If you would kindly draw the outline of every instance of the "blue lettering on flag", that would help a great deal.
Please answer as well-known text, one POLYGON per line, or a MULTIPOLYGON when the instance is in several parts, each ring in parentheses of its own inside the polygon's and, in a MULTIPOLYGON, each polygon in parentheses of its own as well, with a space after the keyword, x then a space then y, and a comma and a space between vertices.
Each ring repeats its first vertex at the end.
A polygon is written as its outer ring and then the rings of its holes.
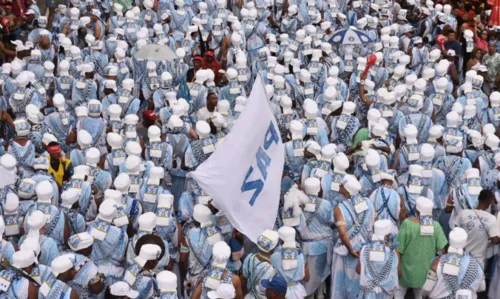
POLYGON ((272 160, 266 152, 270 148, 273 143, 277 145, 280 138, 275 127, 271 121, 267 131, 264 137, 263 146, 264 147, 260 146, 256 154, 256 163, 261 175, 262 179, 252 180, 254 181, 248 181, 253 172, 254 167, 250 166, 241 187, 241 192, 245 192, 253 190, 253 194, 249 202, 250 205, 253 206, 259 194, 260 194, 264 187, 265 182, 267 178, 267 170, 270 165, 272 160))

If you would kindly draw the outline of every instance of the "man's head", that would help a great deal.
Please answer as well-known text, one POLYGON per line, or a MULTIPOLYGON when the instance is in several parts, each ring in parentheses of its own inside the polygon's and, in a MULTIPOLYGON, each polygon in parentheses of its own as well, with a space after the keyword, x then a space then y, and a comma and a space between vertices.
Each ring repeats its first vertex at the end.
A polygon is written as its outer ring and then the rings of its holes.
POLYGON ((208 63, 212 63, 215 59, 215 54, 214 50, 210 49, 205 52, 205 59, 208 63))
POLYGON ((450 29, 448 32, 447 38, 448 36, 448 41, 454 41, 456 38, 456 34, 454 30, 450 29))
POLYGON ((16 252, 15 252, 12 257, 12 266, 13 266, 18 269, 23 270, 28 273, 31 273, 32 270, 35 265, 36 260, 34 251, 28 250, 20 250, 16 252))
POLYGON ((52 159, 54 160, 58 160, 61 156, 62 152, 62 149, 58 142, 50 142, 47 147, 47 151, 52 159))
POLYGON ((56 278, 64 282, 73 280, 76 274, 76 271, 74 267, 74 262, 75 256, 72 254, 65 254, 60 256, 59 256, 54 259, 51 264, 51 268, 53 273, 56 278))
POLYGON ((195 55, 193 58, 193 63, 194 69, 198 70, 199 69, 201 68, 204 58, 200 55, 195 55))
POLYGON ((495 202, 495 196, 493 192, 489 190, 485 189, 483 189, 480 193, 478 197, 479 203, 479 207, 483 209, 487 209, 491 204, 495 202))
POLYGON ((215 108, 217 105, 218 101, 218 97, 216 93, 214 92, 209 92, 207 98, 207 108, 215 108))
POLYGON ((68 244, 71 249, 77 253, 89 257, 92 251, 94 238, 88 232, 84 232, 82 233, 76 234, 71 236, 68 240, 68 244))
POLYGON ((265 279, 261 281, 261 286, 265 288, 266 290, 265 289, 266 298, 271 299, 284 299, 286 295, 287 287, 287 283, 285 279, 277 273, 275 276, 270 279, 265 279))
POLYGON ((494 55, 496 53, 497 47, 496 43, 494 41, 490 41, 490 42, 488 46, 488 54, 490 55, 494 55))

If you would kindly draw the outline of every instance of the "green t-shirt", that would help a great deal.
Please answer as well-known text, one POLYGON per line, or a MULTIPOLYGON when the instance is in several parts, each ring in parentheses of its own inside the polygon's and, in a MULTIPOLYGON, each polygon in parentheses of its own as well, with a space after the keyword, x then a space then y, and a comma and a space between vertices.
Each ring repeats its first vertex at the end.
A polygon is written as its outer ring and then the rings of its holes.
POLYGON ((370 139, 369 132, 368 128, 360 128, 356 133, 353 139, 353 147, 354 147, 359 143, 370 139))
POLYGON ((420 236, 420 224, 407 219, 401 225, 396 241, 399 242, 398 249, 401 254, 401 262, 402 276, 400 280, 401 285, 411 288, 421 288, 425 283, 428 271, 437 252, 445 247, 447 243, 447 239, 441 227, 438 222, 434 221, 434 236, 420 236))

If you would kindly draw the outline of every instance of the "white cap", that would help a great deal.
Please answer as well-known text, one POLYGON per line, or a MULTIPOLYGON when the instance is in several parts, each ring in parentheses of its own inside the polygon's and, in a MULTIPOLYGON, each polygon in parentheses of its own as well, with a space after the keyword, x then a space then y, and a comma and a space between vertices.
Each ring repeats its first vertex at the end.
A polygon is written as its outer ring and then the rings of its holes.
POLYGON ((372 149, 368 149, 367 153, 365 157, 365 161, 366 165, 369 169, 378 169, 380 166, 380 162, 381 160, 380 155, 376 150, 372 149))
POLYGON ((68 240, 68 244, 72 251, 78 251, 89 247, 93 245, 94 239, 88 232, 84 232, 76 234, 75 234, 71 236, 68 240))
POLYGON ((52 185, 48 180, 44 180, 39 183, 36 187, 36 192, 35 190, 38 200, 38 202, 46 202, 50 203, 53 196, 54 191, 52 185))
POLYGON ((490 148, 495 151, 495 150, 499 149, 500 145, 500 139, 494 134, 493 133, 485 135, 486 137, 484 141, 484 144, 490 148))
POLYGON ((12 258, 12 265, 18 269, 21 269, 26 268, 32 265, 36 262, 36 258, 34 252, 31 250, 20 250, 13 253, 12 258))
POLYGON ((79 146, 83 149, 89 148, 92 144, 92 136, 87 131, 82 129, 77 132, 77 142, 79 146))
POLYGON ((77 191, 79 189, 74 188, 70 188, 63 192, 62 191, 61 198, 62 201, 61 206, 68 209, 69 209, 79 200, 81 192, 77 191))
POLYGON ((172 272, 166 270, 159 272, 156 276, 156 281, 158 285, 159 290, 163 292, 176 293, 177 285, 177 276, 172 272))
POLYGON ((209 124, 205 121, 198 121, 196 124, 196 132, 200 137, 201 138, 205 138, 209 136, 211 130, 209 124))
POLYGON ((64 273, 71 269, 74 265, 73 262, 75 258, 74 254, 66 254, 56 257, 51 263, 51 268, 52 272, 56 278, 60 274, 64 273))
POLYGON ((296 232, 294 228, 286 226, 283 226, 278 229, 278 233, 281 240, 284 242, 283 247, 290 248, 295 248, 296 244, 295 240, 296 232))
POLYGON ((0 166, 1 166, 7 170, 15 173, 17 169, 17 161, 16 159, 13 155, 6 153, 4 155, 0 157, 0 166))
POLYGON ((430 162, 434 159, 435 155, 435 150, 433 146, 427 143, 423 144, 422 144, 420 148, 420 159, 424 162, 430 162))
POLYGON ((212 223, 212 214, 210 209, 206 206, 201 204, 196 204, 193 210, 193 219, 200 223, 201 227, 205 226, 213 224, 212 223))
POLYGON ((304 190, 306 194, 311 195, 315 195, 317 196, 321 190, 321 183, 319 179, 315 177, 309 177, 311 178, 307 178, 304 183, 304 190))
POLYGON ((373 240, 375 240, 380 241, 385 239, 385 237, 391 233, 393 228, 393 225, 391 221, 387 219, 383 219, 385 220, 377 220, 374 224, 374 233, 372 239, 373 240))
POLYGON ((467 243, 468 236, 466 231, 462 228, 458 227, 454 227, 456 228, 453 228, 449 235, 449 241, 450 247, 453 247, 454 251, 457 252, 462 252, 465 247, 467 243))
POLYGON ((421 196, 417 198, 416 203, 416 208, 421 214, 426 215, 432 215, 432 212, 434 205, 433 201, 432 201, 425 197, 421 196))
POLYGON ((348 115, 352 115, 355 111, 356 107, 356 104, 353 102, 344 102, 342 112, 342 114, 348 115))
POLYGON ((278 232, 271 230, 265 230, 257 239, 257 246, 261 251, 265 252, 269 252, 273 250, 276 246, 279 240, 279 236, 278 232))
POLYGON ((500 92, 496 91, 495 91, 491 93, 489 98, 490 100, 491 106, 495 108, 496 107, 500 107, 500 92))
POLYGON ((338 153, 333 160, 333 164, 335 172, 336 171, 340 171, 342 172, 349 168, 349 161, 347 156, 343 153, 338 153))
POLYGON ((347 191, 348 191, 351 196, 357 195, 360 191, 361 189, 361 185, 357 179, 357 178, 352 175, 348 175, 348 174, 344 176, 342 184, 347 191))
POLYGON ((125 297, 134 299, 138 297, 139 293, 131 288, 127 282, 121 281, 119 281, 110 286, 110 294, 119 297, 125 297))
POLYGON ((140 231, 153 232, 153 231, 156 227, 156 214, 152 212, 148 212, 139 216, 138 220, 137 221, 139 225, 139 229, 140 231))
POLYGON ((97 148, 93 147, 92 148, 88 148, 85 153, 85 160, 87 164, 97 164, 99 161, 101 156, 100 152, 97 148))
POLYGON ((235 288, 234 287, 232 283, 220 283, 216 290, 214 290, 207 292, 207 297, 211 299, 228 299, 235 298, 236 294, 235 288))

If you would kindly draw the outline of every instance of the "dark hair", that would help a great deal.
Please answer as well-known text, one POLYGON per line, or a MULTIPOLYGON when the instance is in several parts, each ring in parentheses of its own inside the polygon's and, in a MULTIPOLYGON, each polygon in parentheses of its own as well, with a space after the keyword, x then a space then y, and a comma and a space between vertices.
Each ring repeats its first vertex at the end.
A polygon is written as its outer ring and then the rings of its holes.
POLYGON ((479 52, 483 50, 480 48, 474 48, 471 54, 471 57, 475 57, 478 51, 479 52))
POLYGON ((447 33, 447 35, 452 34, 450 33, 456 34, 455 30, 451 29, 449 29, 447 33))
POLYGON ((483 189, 480 193, 478 197, 479 201, 481 202, 485 202, 493 199, 494 197, 494 195, 492 191, 491 190, 483 189))
POLYGON ((51 142, 47 145, 50 147, 51 146, 56 146, 60 144, 57 142, 53 142, 55 141, 51 142))

